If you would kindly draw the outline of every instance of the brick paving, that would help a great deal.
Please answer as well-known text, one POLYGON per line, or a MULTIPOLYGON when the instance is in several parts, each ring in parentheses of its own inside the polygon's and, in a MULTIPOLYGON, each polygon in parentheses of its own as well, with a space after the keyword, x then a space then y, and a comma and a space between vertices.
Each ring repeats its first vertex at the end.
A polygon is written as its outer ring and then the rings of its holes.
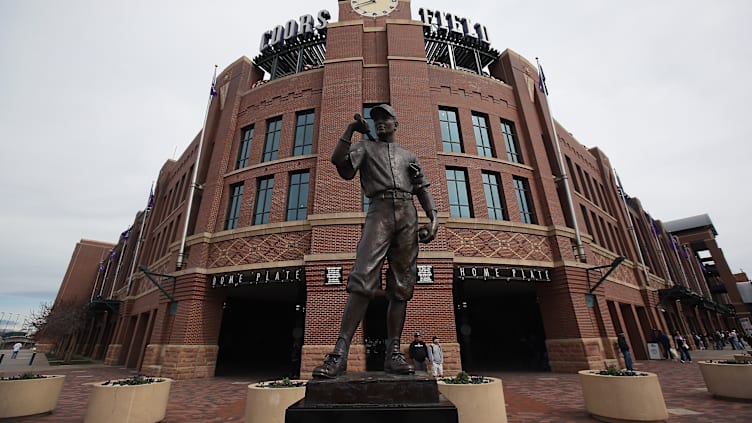
MULTIPOLYGON (((636 370, 658 373, 669 414, 669 421, 692 423, 721 422, 728 423, 752 421, 752 402, 715 399, 706 391, 696 360, 730 358, 734 353, 729 349, 722 351, 692 351, 694 362, 685 364, 667 361, 636 361, 636 370)), ((586 413, 577 374, 502 372, 487 374, 502 379, 509 423, 527 422, 558 423, 595 421, 586 413)), ((210 379, 179 380, 173 383, 165 423, 194 422, 243 422, 247 384, 257 382, 260 378, 218 377, 210 379)), ((97 365, 50 367, 42 358, 31 367, 36 373, 63 374, 68 376, 56 409, 51 414, 13 419, 12 422, 82 422, 91 388, 89 383, 133 375, 133 370, 97 365)), ((17 360, 10 362, 8 353, 0 366, 0 375, 6 376, 16 374, 28 369, 29 352, 22 352, 17 360)))

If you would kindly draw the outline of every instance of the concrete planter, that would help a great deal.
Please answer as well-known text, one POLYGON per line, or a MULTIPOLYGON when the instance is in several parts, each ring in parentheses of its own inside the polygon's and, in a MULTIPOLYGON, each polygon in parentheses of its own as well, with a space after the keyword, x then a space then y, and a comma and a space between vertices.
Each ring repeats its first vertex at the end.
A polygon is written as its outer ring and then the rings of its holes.
POLYGON ((725 364, 700 361, 699 363, 700 370, 708 391, 715 396, 728 398, 741 399, 752 399, 752 383, 752 364, 725 364))
MULTIPOLYGON (((261 382, 261 383, 248 385, 245 413, 245 423, 284 423, 286 410, 290 406, 305 397, 305 385, 297 387, 287 387, 275 388, 269 387, 270 382, 261 382)), ((303 382, 299 380, 293 380, 293 382, 303 382)))
POLYGON ((479 384, 448 384, 437 379, 438 391, 456 406, 458 411, 459 423, 507 423, 507 418, 502 383, 501 379, 493 378, 485 378, 491 383, 479 384))
POLYGON ((165 417, 172 379, 160 378, 159 382, 140 385, 101 385, 105 382, 92 383, 93 389, 88 405, 84 422, 89 423, 103 422, 110 423, 149 423, 162 421, 165 417))
POLYGON ((655 373, 637 372, 647 376, 621 376, 599 375, 590 370, 578 371, 587 410, 595 419, 606 422, 664 422, 669 418, 658 377, 655 373))
POLYGON ((46 413, 51 412, 56 407, 65 379, 65 375, 48 375, 44 378, 17 380, 8 380, 0 381, 0 418, 18 417, 46 413))

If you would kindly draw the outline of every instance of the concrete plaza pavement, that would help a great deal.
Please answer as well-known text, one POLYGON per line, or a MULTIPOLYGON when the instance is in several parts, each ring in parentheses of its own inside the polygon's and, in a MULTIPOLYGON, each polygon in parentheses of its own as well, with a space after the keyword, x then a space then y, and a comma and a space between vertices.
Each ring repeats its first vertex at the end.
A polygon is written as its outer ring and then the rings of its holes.
MULTIPOLYGON (((712 350, 691 351, 693 362, 684 364, 674 361, 635 361, 635 370, 658 373, 669 415, 669 422, 703 423, 710 422, 752 422, 752 401, 736 401, 716 399, 707 392, 696 361, 711 359, 731 359, 736 351, 728 349, 718 351, 712 350)), ((493 372, 485 375, 502 378, 508 419, 510 423, 527 422, 558 423, 595 421, 585 411, 578 375, 540 372, 493 372)), ((202 422, 243 422, 247 385, 262 380, 269 380, 271 375, 257 375, 253 377, 217 377, 209 379, 178 380, 173 383, 165 423, 202 422)), ((11 351, 4 350, 5 357, 0 364, 0 376, 9 376, 28 371, 39 373, 68 375, 56 409, 50 414, 14 419, 9 421, 22 423, 31 422, 82 422, 91 390, 89 383, 130 376, 136 372, 132 370, 102 365, 49 366, 43 354, 37 355, 32 366, 27 365, 32 353, 23 349, 16 360, 10 360, 11 351)))

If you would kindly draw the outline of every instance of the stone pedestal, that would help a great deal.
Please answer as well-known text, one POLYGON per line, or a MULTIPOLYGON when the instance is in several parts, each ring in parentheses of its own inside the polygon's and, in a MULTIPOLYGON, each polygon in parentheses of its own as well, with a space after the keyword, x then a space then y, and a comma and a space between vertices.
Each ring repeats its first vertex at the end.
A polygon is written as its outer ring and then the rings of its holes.
POLYGON ((391 375, 381 372, 369 372, 367 373, 353 373, 331 380, 314 379, 308 382, 305 398, 287 409, 285 423, 334 423, 343 422, 374 423, 387 421, 391 423, 413 423, 417 421, 430 421, 434 423, 458 423, 457 408, 440 394, 435 380, 425 374, 402 376, 391 375))

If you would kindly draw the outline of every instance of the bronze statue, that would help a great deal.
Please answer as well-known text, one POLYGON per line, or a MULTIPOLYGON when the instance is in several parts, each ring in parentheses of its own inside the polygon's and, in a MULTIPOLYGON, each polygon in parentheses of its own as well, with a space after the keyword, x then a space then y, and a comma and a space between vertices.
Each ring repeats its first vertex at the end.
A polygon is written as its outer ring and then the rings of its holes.
POLYGON ((381 286, 381 271, 384 260, 388 259, 389 265, 385 291, 389 303, 387 311, 387 344, 384 372, 396 374, 411 374, 415 371, 400 352, 400 339, 405 320, 407 301, 412 298, 417 271, 418 242, 427 243, 435 238, 438 227, 437 212, 433 198, 427 189, 429 184, 424 177, 416 154, 405 149, 396 143, 395 132, 398 126, 396 113, 390 105, 382 104, 371 109, 370 116, 373 120, 378 140, 371 139, 368 123, 358 115, 348 126, 334 149, 331 159, 343 179, 351 180, 359 170, 361 185, 365 194, 371 201, 356 253, 356 259, 347 281, 348 299, 343 313, 340 333, 333 352, 327 355, 323 364, 314 368, 313 378, 334 378, 346 372, 348 354, 353 335, 366 312, 370 300, 381 286), (417 197, 421 206, 430 219, 430 223, 418 229, 418 218, 412 195, 417 197), (354 131, 369 135, 369 139, 352 144, 351 139, 354 131))

